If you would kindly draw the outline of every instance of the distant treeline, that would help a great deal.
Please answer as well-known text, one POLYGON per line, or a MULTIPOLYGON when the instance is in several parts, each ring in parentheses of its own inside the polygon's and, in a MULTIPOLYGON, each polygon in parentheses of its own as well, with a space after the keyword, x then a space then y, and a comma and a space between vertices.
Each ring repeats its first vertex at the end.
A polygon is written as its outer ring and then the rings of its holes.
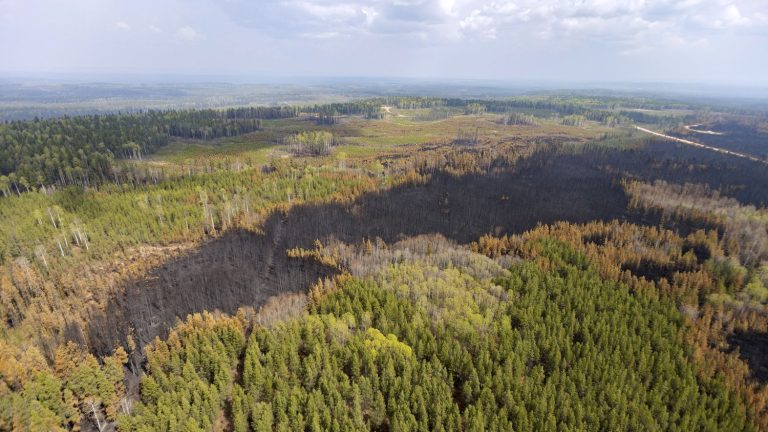
POLYGON ((346 115, 361 115, 371 119, 383 118, 384 112, 381 106, 389 106, 401 109, 418 109, 429 108, 439 110, 447 108, 461 109, 467 114, 497 113, 506 114, 521 110, 546 111, 562 116, 579 115, 588 120, 609 124, 625 123, 632 121, 647 123, 658 123, 663 120, 669 120, 668 116, 656 116, 631 109, 655 109, 682 108, 678 105, 668 106, 664 104, 632 99, 580 99, 553 97, 523 97, 499 100, 421 97, 387 97, 340 103, 317 105, 304 110, 317 116, 319 122, 325 124, 334 124, 336 118, 346 115))
MULTIPOLYGON (((353 115, 373 119, 383 118, 388 106, 403 109, 428 108, 434 110, 452 109, 470 114, 494 113, 507 114, 522 110, 544 110, 555 115, 566 117, 573 116, 610 125, 624 124, 632 121, 660 123, 669 119, 631 111, 616 111, 618 101, 584 100, 553 97, 523 97, 504 100, 471 100, 452 98, 411 97, 387 97, 303 107, 291 106, 242 107, 223 110, 187 110, 153 111, 123 114, 93 115, 26 121, 16 121, 0 124, 0 190, 3 194, 18 193, 50 185, 62 186, 71 185, 88 186, 115 180, 114 163, 116 159, 139 159, 167 144, 170 137, 207 140, 249 133, 262 128, 262 120, 298 117, 303 114, 312 116, 320 124, 330 125, 336 123, 340 117, 353 115)), ((661 107, 651 104, 640 104, 622 100, 621 107, 661 107)))

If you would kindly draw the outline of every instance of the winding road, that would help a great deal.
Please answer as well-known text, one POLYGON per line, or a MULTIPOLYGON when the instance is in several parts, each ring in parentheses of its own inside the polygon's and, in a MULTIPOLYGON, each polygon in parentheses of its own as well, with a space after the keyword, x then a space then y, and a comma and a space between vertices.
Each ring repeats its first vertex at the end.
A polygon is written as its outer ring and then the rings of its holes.
POLYGON ((700 124, 697 124, 693 125, 688 125, 684 126, 685 129, 689 131, 702 134, 716 135, 720 136, 725 134, 722 133, 709 130, 707 130, 693 129, 697 127, 702 125, 700 124))
POLYGON ((638 126, 634 127, 643 132, 692 146, 702 148, 724 154, 743 158, 768 165, 768 161, 754 156, 733 151, 717 147, 715 147, 684 139, 668 135, 638 126))

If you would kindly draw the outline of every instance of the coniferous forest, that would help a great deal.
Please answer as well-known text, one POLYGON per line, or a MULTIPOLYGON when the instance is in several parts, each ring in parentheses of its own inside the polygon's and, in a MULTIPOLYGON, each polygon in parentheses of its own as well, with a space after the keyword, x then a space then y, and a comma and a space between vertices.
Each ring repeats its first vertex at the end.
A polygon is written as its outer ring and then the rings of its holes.
POLYGON ((708 102, 596 94, 543 94, 492 99, 390 96, 321 104, 143 111, 10 121, 0 125, 0 428, 9 431, 709 431, 768 431, 768 209, 767 112, 708 102))

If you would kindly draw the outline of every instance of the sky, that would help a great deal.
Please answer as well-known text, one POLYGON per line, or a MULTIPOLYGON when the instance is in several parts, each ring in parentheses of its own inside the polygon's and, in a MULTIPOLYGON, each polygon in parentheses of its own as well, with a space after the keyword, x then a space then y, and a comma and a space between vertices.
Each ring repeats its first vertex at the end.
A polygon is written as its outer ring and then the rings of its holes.
POLYGON ((511 1, 447 0, 55 0, 0 0, 0 74, 20 76, 35 74, 129 74, 212 75, 250 77, 391 77, 437 79, 473 79, 514 81, 605 82, 664 82, 768 85, 768 0, 515 0, 511 1))

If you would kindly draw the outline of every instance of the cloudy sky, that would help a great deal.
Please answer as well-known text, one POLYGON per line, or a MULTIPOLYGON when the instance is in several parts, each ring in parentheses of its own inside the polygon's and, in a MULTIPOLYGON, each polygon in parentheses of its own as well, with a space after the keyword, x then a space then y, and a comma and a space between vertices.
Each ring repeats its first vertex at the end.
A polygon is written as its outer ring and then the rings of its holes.
POLYGON ((367 76, 562 81, 652 81, 768 85, 768 0, 393 0, 0 0, 0 73, 21 75, 36 73, 237 75, 259 77, 290 77, 367 76))

